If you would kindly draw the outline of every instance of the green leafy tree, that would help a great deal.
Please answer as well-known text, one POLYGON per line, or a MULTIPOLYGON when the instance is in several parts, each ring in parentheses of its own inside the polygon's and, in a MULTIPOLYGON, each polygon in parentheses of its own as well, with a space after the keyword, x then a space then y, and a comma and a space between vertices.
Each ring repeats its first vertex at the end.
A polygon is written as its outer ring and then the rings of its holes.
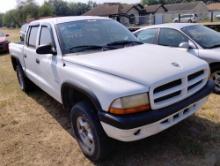
POLYGON ((60 0, 49 0, 49 2, 48 2, 54 9, 54 14, 57 16, 67 16, 69 12, 68 3, 66 1, 60 0))
POLYGON ((142 0, 142 4, 146 5, 150 5, 159 4, 161 2, 158 0, 142 0))
POLYGON ((0 27, 4 26, 3 25, 3 20, 4 14, 0 13, 0 27))
POLYGON ((3 20, 3 25, 9 27, 17 27, 21 26, 21 25, 18 18, 18 11, 16 10, 11 10, 9 11, 4 15, 3 20))
POLYGON ((39 17, 43 17, 52 16, 54 15, 54 9, 52 5, 50 3, 46 2, 39 8, 39 17))
POLYGON ((72 15, 74 16, 81 15, 91 9, 91 5, 90 7, 91 4, 79 3, 70 3, 69 6, 69 11, 68 15, 72 15))
POLYGON ((57 16, 81 15, 82 14, 86 12, 92 8, 96 6, 96 2, 90 1, 87 3, 81 3, 69 2, 62 0, 48 0, 50 1, 44 3, 42 6, 38 6, 35 2, 35 0, 25 0, 27 1, 22 1, 22 3, 18 3, 17 8, 13 10, 11 10, 5 13, 2 19, 0 15, 0 26, 2 25, 1 20, 3 20, 3 25, 10 27, 15 27, 20 26, 25 23, 32 20, 37 19, 40 17, 57 16))

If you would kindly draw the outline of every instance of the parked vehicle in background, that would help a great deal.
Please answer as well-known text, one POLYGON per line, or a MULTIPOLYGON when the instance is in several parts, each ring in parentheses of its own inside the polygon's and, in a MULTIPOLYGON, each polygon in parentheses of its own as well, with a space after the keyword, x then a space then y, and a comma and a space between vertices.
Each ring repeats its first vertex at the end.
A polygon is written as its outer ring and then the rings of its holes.
POLYGON ((178 23, 196 23, 198 20, 198 15, 196 14, 181 14, 180 17, 177 17, 173 19, 173 22, 178 23))
POLYGON ((215 82, 215 87, 214 91, 217 93, 220 93, 220 33, 211 29, 200 24, 195 24, 185 23, 177 24, 174 23, 170 24, 164 24, 146 27, 138 30, 134 33, 141 42, 155 44, 172 47, 177 48, 182 48, 187 49, 188 52, 208 62, 210 66, 211 70, 211 77, 215 82))
POLYGON ((2 33, 4 32, 0 32, 0 53, 4 52, 8 52, 9 50, 9 40, 8 39, 9 35, 7 34, 2 33))
POLYGON ((84 154, 90 159, 94 161, 98 160, 107 155, 107 153, 111 148, 110 138, 126 142, 134 141, 142 139, 160 132, 176 124, 190 116, 202 106, 213 89, 213 82, 208 80, 210 72, 206 62, 195 57, 189 55, 189 53, 164 47, 148 45, 137 41, 136 37, 125 27, 119 23, 110 19, 101 17, 61 17, 30 22, 24 44, 10 43, 10 53, 13 67, 17 74, 20 87, 23 91, 30 91, 32 83, 34 83, 58 101, 63 104, 65 109, 70 112, 70 117, 72 130, 84 154))
POLYGON ((20 40, 23 41, 24 41, 27 30, 29 24, 27 23, 23 25, 22 26, 20 32, 20 40))
POLYGON ((219 14, 215 16, 217 19, 220 19, 220 14, 219 14))

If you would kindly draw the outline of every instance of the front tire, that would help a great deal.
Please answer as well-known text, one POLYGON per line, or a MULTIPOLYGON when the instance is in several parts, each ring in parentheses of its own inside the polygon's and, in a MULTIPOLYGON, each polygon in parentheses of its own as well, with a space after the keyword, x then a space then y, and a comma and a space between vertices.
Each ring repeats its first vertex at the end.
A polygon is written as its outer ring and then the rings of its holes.
POLYGON ((212 67, 211 72, 211 79, 214 81, 215 85, 214 89, 214 93, 219 94, 220 94, 220 67, 216 65, 217 66, 212 67))
POLYGON ((71 111, 71 124, 73 132, 74 135, 82 151, 86 157, 93 161, 98 161, 104 158, 109 152, 111 145, 110 140, 106 135, 103 130, 95 112, 94 108, 87 102, 78 102, 75 106, 74 105, 71 111))

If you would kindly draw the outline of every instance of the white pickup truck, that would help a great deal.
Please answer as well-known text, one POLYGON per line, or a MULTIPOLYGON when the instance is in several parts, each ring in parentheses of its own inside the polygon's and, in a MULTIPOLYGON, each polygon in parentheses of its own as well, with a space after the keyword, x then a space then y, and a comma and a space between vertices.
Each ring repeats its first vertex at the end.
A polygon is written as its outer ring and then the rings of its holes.
POLYGON ((126 142, 139 140, 160 132, 178 123, 200 109, 213 89, 213 82, 208 80, 210 71, 208 64, 204 61, 192 56, 184 56, 188 52, 168 48, 161 46, 142 44, 123 26, 117 22, 107 18, 95 17, 65 17, 63 18, 52 18, 31 22, 28 28, 24 44, 10 43, 10 53, 13 67, 17 74, 21 89, 26 92, 30 91, 33 83, 38 86, 59 102, 63 104, 65 109, 70 112, 70 116, 73 133, 79 144, 84 154, 91 160, 96 161, 104 157, 110 149, 110 138, 126 142))

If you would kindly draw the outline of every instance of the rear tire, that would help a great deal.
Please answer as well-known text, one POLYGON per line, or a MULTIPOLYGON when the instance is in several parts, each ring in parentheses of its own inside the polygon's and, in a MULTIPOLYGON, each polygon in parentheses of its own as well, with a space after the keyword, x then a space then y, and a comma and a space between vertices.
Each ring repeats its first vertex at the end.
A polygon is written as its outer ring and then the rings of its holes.
POLYGON ((77 141, 82 151, 86 157, 93 161, 99 161, 103 159, 110 151, 111 145, 110 138, 107 137, 100 123, 96 113, 94 109, 91 105, 90 103, 83 101, 78 103, 72 108, 70 117, 71 119, 71 123, 73 134, 77 141))
POLYGON ((212 67, 211 70, 211 79, 214 81, 215 85, 214 89, 214 93, 219 94, 220 94, 220 66, 218 65, 216 65, 212 67))
POLYGON ((29 92, 33 87, 33 83, 26 77, 24 72, 21 66, 22 65, 17 65, 16 68, 17 77, 19 84, 21 90, 25 92, 29 92))

